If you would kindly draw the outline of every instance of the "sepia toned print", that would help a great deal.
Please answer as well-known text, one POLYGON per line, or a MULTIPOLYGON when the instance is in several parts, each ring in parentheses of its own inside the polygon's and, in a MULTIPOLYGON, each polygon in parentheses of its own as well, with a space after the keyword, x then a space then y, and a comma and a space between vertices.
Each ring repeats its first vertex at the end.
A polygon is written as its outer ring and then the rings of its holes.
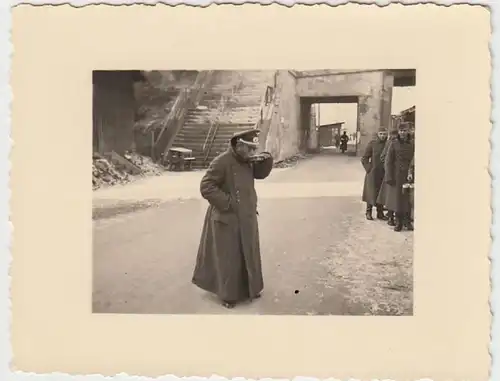
POLYGON ((183 314, 358 315, 413 315, 413 234, 415 218, 413 198, 416 110, 412 90, 416 84, 416 69, 381 69, 377 70, 261 70, 93 71, 93 280, 92 300, 94 313, 183 314))
MULTIPOLYGON (((13 369, 35 373, 146 377, 219 376, 227 378, 291 378, 301 375, 318 378, 416 380, 421 378, 488 380, 491 307, 488 254, 491 250, 491 118, 491 19, 487 7, 466 5, 370 6, 350 3, 342 6, 214 5, 203 7, 154 5, 79 7, 25 5, 13 8, 12 105, 11 197, 13 233, 11 275, 13 369), (157 71, 190 69, 190 84, 197 78, 191 70, 246 71, 279 69, 278 84, 286 82, 287 94, 274 102, 279 110, 271 131, 260 125, 258 154, 269 151, 274 165, 266 179, 254 179, 263 285, 260 298, 240 302, 228 310, 219 296, 193 284, 204 223, 210 205, 199 189, 212 158, 202 168, 188 158, 184 170, 170 168, 157 157, 151 160, 149 120, 165 120, 164 100, 146 106, 142 96, 157 71), (414 104, 418 113, 415 153, 417 189, 407 177, 410 203, 415 197, 414 231, 404 228, 399 232, 376 217, 377 204, 372 207, 373 221, 367 220, 367 205, 363 198, 366 170, 361 161, 364 150, 353 156, 358 103, 312 106, 320 125, 344 129, 349 139, 344 156, 325 127, 320 127, 321 153, 303 150, 290 154, 290 141, 300 141, 296 132, 305 95, 304 70, 329 69, 416 69, 418 84, 400 88, 401 78, 394 78, 390 115, 410 123, 414 104), (101 152, 92 141, 93 70, 128 71, 127 85, 98 97, 103 111, 94 115, 102 126, 101 152), (120 142, 126 149, 106 146, 117 129, 132 143, 120 142), (99 178, 91 189, 91 166, 99 160, 99 178), (117 96, 128 99, 120 112, 117 96), (413 285, 411 298, 406 285, 405 278, 413 285), (130 79, 130 69, 141 71, 130 79), (118 169, 118 159, 129 169, 118 169)), ((356 84, 360 107, 360 145, 372 140, 381 123, 367 127, 382 107, 376 100, 378 86, 367 88, 374 78, 356 84)), ((177 141, 167 156, 202 157, 177 141)), ((338 85, 336 96, 344 96, 352 87, 338 85)))

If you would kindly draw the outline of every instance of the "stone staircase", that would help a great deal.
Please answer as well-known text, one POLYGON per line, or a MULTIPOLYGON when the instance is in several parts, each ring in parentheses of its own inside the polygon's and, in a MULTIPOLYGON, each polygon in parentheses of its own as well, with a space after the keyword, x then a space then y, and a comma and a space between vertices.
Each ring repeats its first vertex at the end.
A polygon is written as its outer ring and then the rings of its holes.
POLYGON ((197 107, 188 110, 184 123, 174 139, 171 147, 181 147, 191 149, 195 158, 193 168, 197 169, 206 168, 217 155, 227 149, 230 138, 234 133, 255 127, 260 119, 260 113, 267 86, 272 86, 274 71, 215 71, 211 84, 207 87, 197 107))

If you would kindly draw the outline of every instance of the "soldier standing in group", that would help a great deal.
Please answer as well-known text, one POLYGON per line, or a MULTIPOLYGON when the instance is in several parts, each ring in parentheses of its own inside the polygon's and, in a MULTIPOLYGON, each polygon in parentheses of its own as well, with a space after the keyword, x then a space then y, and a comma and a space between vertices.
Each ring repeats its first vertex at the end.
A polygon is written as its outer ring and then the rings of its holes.
POLYGON ((231 138, 228 150, 215 158, 201 181, 200 188, 201 194, 210 204, 206 213, 192 282, 203 290, 216 294, 227 308, 231 308, 240 302, 258 298, 263 288, 263 278, 261 264, 257 211, 257 197, 253 179, 264 179, 270 174, 273 164, 273 157, 267 152, 255 155, 259 143, 258 138, 259 130, 253 129, 236 134, 231 138))
POLYGON ((413 185, 413 189, 410 189, 410 204, 411 212, 410 214, 411 218, 411 222, 413 222, 414 218, 414 193, 415 173, 415 167, 414 163, 415 159, 415 155, 411 162, 409 167, 408 178, 407 178, 409 183, 413 185))
MULTIPOLYGON (((384 169, 384 177, 376 200, 377 204, 382 205, 388 209, 386 215, 389 226, 396 226, 394 211, 387 208, 387 205, 386 197, 387 195, 386 189, 388 186, 386 182, 385 166, 384 169)), ((398 134, 398 130, 391 130, 389 137, 386 141, 382 152, 380 156, 381 165, 385 165, 385 160, 389 147, 393 140, 397 138, 398 134)))
POLYGON ((413 157, 410 163, 408 174, 408 181, 414 183, 414 178, 415 168, 414 161, 414 157, 413 157))
POLYGON ((365 176, 362 199, 366 204, 366 218, 369 220, 373 220, 372 210, 375 205, 376 207, 377 213, 376 215, 377 219, 384 220, 388 218, 384 215, 383 206, 377 202, 377 198, 384 179, 384 165, 381 160, 381 154, 386 144, 387 138, 387 130, 385 127, 381 127, 373 140, 369 142, 361 159, 361 162, 366 172, 365 176))
POLYGON ((386 190, 386 205, 388 209, 395 212, 396 216, 396 222, 395 231, 401 231, 404 227, 408 230, 413 230, 413 225, 411 221, 411 210, 409 193, 403 191, 403 184, 407 182, 410 165, 414 155, 414 144, 409 134, 409 125, 403 122, 398 129, 398 137, 389 144, 385 160, 385 181, 387 185, 386 190))

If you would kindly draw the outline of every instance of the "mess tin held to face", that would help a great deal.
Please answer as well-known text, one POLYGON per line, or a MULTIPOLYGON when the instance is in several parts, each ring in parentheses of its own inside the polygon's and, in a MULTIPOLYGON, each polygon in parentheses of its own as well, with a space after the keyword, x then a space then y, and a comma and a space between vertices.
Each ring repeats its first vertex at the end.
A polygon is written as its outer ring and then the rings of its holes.
POLYGON ((262 153, 256 154, 260 144, 259 138, 260 130, 256 129, 250 129, 237 133, 233 136, 231 140, 231 144, 235 152, 241 157, 246 160, 254 162, 262 161, 266 159, 270 155, 266 153, 262 153))

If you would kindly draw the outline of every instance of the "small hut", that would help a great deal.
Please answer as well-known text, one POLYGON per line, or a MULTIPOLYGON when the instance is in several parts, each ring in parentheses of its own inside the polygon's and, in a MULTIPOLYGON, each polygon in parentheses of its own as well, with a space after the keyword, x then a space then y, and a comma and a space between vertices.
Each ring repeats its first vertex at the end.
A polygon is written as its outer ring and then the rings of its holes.
POLYGON ((415 128, 415 116, 416 108, 417 107, 413 106, 400 112, 399 114, 391 116, 392 122, 392 127, 393 129, 397 129, 399 125, 400 124, 404 122, 409 123, 412 128, 415 128))

